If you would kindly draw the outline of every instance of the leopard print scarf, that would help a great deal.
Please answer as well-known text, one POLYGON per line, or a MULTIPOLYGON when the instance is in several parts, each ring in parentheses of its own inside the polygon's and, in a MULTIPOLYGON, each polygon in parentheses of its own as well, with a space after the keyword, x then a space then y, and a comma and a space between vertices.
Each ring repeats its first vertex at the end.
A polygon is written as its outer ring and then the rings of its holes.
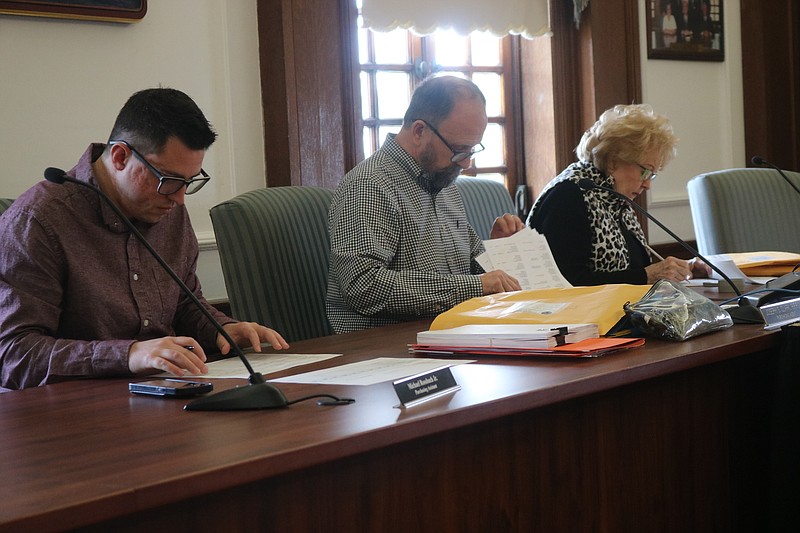
MULTIPOLYGON (((595 271, 610 272, 628 269, 630 265, 629 252, 625 238, 620 229, 620 223, 630 230, 646 248, 645 236, 632 208, 621 199, 606 191, 594 189, 582 193, 588 214, 590 226, 593 230, 592 241, 593 248, 591 262, 595 271)), ((596 185, 613 189, 615 180, 588 162, 576 162, 567 167, 563 172, 549 183, 538 197, 543 198, 544 193, 559 183, 569 180, 577 184, 582 179, 591 179, 596 185)), ((538 199, 534 208, 538 207, 538 199)))

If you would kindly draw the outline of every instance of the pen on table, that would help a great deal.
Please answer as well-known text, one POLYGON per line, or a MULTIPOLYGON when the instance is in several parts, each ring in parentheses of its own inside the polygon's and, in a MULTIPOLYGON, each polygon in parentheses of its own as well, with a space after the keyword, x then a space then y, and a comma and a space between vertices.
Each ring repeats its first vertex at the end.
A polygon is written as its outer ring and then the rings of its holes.
POLYGON ((652 248, 648 245, 645 244, 646 249, 650 252, 649 253, 659 261, 664 261, 664 257, 663 257, 659 254, 652 248))

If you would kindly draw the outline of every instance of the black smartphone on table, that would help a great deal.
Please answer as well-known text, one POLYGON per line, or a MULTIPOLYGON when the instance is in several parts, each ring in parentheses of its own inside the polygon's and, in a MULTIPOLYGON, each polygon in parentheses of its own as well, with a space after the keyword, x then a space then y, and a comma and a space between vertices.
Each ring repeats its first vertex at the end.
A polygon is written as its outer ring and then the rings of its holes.
POLYGON ((213 384, 209 382, 204 382, 176 379, 153 379, 145 381, 129 383, 129 391, 133 393, 166 397, 181 398, 191 397, 207 393, 213 390, 213 384))

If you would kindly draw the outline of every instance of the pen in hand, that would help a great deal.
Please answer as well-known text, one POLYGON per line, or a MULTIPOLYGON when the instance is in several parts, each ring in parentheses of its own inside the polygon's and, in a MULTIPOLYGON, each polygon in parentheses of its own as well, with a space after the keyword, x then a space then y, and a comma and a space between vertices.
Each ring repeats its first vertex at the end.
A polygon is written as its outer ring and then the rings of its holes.
POLYGON ((645 244, 645 246, 649 253, 655 258, 659 261, 664 261, 664 257, 663 257, 659 254, 651 247, 650 246, 645 244))

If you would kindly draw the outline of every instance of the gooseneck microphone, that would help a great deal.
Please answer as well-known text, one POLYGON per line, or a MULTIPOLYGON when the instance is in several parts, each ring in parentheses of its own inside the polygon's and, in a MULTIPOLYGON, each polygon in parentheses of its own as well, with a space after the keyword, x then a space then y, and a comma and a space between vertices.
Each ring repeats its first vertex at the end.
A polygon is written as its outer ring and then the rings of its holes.
POLYGON ((73 178, 60 169, 49 167, 44 171, 44 176, 47 181, 58 184, 69 182, 92 190, 102 198, 130 230, 135 237, 157 261, 227 342, 249 372, 249 385, 230 389, 197 399, 185 406, 186 410, 218 411, 229 410, 244 410, 274 408, 288 406, 290 402, 278 388, 266 382, 261 373, 255 372, 245 355, 223 327, 185 284, 177 274, 156 251, 113 201, 100 189, 88 183, 73 178))
POLYGON ((766 166, 775 169, 792 188, 800 195, 800 188, 792 182, 779 166, 776 165, 759 156, 754 156, 751 160, 754 165, 759 166, 766 166))
POLYGON ((645 209, 626 196, 610 188, 598 185, 588 178, 585 178, 578 181, 579 187, 584 190, 601 190, 609 193, 623 200, 629 205, 655 223, 693 256, 699 258, 726 281, 739 298, 743 295, 740 291, 728 276, 691 246, 654 217, 645 209))

